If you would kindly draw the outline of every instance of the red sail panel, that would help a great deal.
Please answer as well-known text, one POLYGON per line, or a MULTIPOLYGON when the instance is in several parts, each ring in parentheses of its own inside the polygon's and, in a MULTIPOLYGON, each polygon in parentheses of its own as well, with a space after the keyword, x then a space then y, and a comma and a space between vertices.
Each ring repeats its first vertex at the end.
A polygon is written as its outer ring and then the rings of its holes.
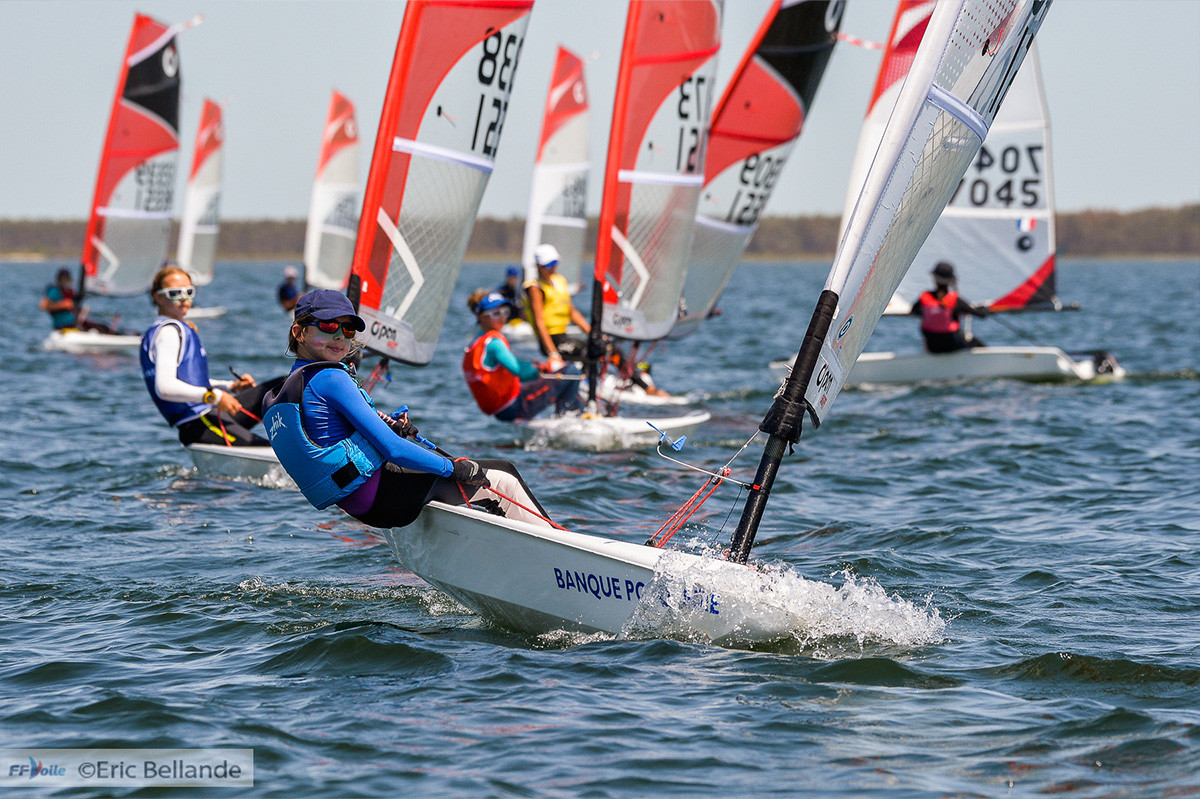
MULTIPOLYGON (((647 130, 660 108, 691 74, 716 54, 720 43, 720 11, 714 3, 689 0, 631 0, 629 9, 614 103, 614 109, 599 221, 599 235, 594 276, 603 284, 608 273, 619 280, 623 262, 622 250, 610 232, 615 229, 624 235, 628 230, 631 183, 618 181, 619 172, 636 168, 639 154, 645 147, 666 147, 666 142, 645 142, 647 130)), ((605 304, 616 304, 617 296, 610 285, 605 287, 605 304)), ((680 174, 699 173, 702 164, 684 164, 680 174)))
POLYGON ((588 102, 584 74, 584 63, 578 56, 559 45, 553 75, 547 99, 538 150, 537 159, 541 160, 547 141, 572 118, 588 110, 588 102))
POLYGON ((198 128, 189 180, 195 179, 201 168, 211 155, 219 152, 224 140, 222 112, 221 107, 211 100, 206 98, 204 103, 198 128))
POLYGON ((989 305, 989 311, 1009 311, 1022 309, 1048 296, 1052 300, 1055 294, 1052 284, 1056 266, 1056 256, 1052 253, 1037 271, 1023 283, 1007 295, 996 300, 989 305))
POLYGON ((358 132, 355 116, 355 108, 353 103, 343 95, 335 90, 332 95, 322 139, 317 172, 318 180, 324 172, 327 164, 340 150, 358 144, 358 132))
POLYGON ((352 274, 360 280, 358 302, 370 308, 379 308, 393 245, 376 220, 381 212, 393 220, 398 218, 412 154, 393 150, 394 139, 415 140, 432 98, 450 69, 471 49, 505 26, 528 13, 532 7, 532 0, 486 2, 459 0, 411 0, 407 5, 390 76, 364 197, 363 211, 360 217, 352 274))
MULTIPOLYGON (((177 29, 144 15, 136 14, 123 60, 105 139, 82 255, 85 275, 91 279, 98 275, 101 255, 98 245, 104 241, 105 213, 116 188, 128 175, 158 155, 179 150, 178 122, 179 63, 175 43, 177 29)), ((175 176, 172 163, 170 169, 144 176, 140 181, 145 187, 132 201, 135 210, 154 213, 171 207, 175 176)))
POLYGON ((868 115, 873 111, 879 98, 891 88, 904 80, 914 59, 935 5, 935 0, 900 0, 869 106, 868 115))

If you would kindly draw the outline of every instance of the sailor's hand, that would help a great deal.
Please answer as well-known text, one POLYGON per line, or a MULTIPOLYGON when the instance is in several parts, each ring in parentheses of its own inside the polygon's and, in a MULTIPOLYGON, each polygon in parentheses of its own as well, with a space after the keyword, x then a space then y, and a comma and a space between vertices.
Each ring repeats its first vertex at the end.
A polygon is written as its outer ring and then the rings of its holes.
POLYGON ((377 411, 380 418, 398 435, 403 438, 408 438, 416 436, 420 431, 409 421, 407 412, 398 412, 392 415, 388 415, 381 411, 377 411))
POLYGON ((230 385, 230 390, 236 392, 248 388, 256 387, 256 382, 249 373, 237 376, 239 377, 230 385))
POLYGON ((543 366, 543 371, 551 372, 555 372, 559 371, 565 367, 565 362, 559 353, 556 352, 551 354, 543 366))
POLYGON ((233 394, 223 390, 216 390, 218 398, 215 407, 220 411, 232 416, 245 410, 242 405, 233 394))
POLYGON ((991 312, 985 305, 977 305, 972 307, 972 313, 976 316, 983 318, 990 316, 991 312))
POLYGON ((453 460, 453 472, 451 478, 457 482, 468 486, 487 487, 491 485, 483 468, 475 461, 465 458, 453 460))

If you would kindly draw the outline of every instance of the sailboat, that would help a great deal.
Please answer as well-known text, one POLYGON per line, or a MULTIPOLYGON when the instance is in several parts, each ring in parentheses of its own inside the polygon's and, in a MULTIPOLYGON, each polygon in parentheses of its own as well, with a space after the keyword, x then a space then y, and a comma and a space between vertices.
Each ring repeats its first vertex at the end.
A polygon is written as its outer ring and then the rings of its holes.
MULTIPOLYGON (((223 115, 221 106, 206 97, 197 131, 191 169, 187 182, 176 250, 176 262, 189 273, 195 286, 210 285, 214 277, 214 264, 219 225, 219 206, 222 187, 222 174, 224 135, 223 115)), ((223 306, 193 308, 188 315, 189 319, 220 317, 227 311, 223 306)))
MULTIPOLYGON (((908 314, 916 298, 930 286, 929 270, 942 260, 955 264, 961 295, 995 314, 1020 311, 1065 309, 1055 290, 1056 249, 1052 159, 1048 113, 1037 52, 1034 46, 1018 72, 983 145, 888 306, 887 314, 908 314)), ((1110 380, 1123 378, 1124 370, 1109 353, 1100 351, 1074 356, 1052 346, 981 346, 946 354, 879 352, 862 353, 848 379, 848 385, 901 383, 992 378, 1039 380, 1110 380)), ((870 158, 933 9, 933 3, 904 0, 899 4, 855 158, 855 176, 863 175, 870 158)))
POLYGON ((322 137, 317 169, 314 181, 307 224, 304 251, 304 284, 307 289, 318 288, 342 290, 346 287, 354 251, 355 238, 359 220, 359 139, 353 102, 335 90, 332 94, 322 137))
MULTIPOLYGON (((178 119, 180 64, 175 40, 178 33, 199 23, 199 16, 188 23, 169 25, 136 13, 122 63, 104 143, 82 252, 79 304, 86 294, 133 295, 146 291, 166 255, 169 241, 179 144, 178 119)), ((140 345, 140 336, 68 329, 53 332, 43 343, 43 348, 78 353, 98 353, 135 350, 140 345)))
MULTIPOLYGON (((593 282, 589 352, 602 353, 601 333, 633 341, 652 341, 664 337, 673 325, 687 267, 688 248, 700 189, 720 35, 721 6, 712 1, 631 0, 627 17, 604 180, 593 282)), ((653 445, 660 435, 646 421, 672 437, 690 433, 712 416, 704 411, 650 419, 599 415, 596 399, 600 365, 593 358, 588 365, 589 411, 582 416, 535 419, 521 423, 540 443, 597 450, 653 445)))
POLYGON ((803 609, 788 604, 786 591, 776 590, 771 569, 745 567, 784 454, 799 438, 806 413, 816 428, 825 422, 849 372, 894 291, 982 143, 996 111, 1050 4, 1049 0, 942 0, 934 13, 866 178, 859 188, 847 228, 797 354, 795 364, 758 429, 768 437, 755 478, 740 484, 750 493, 726 556, 709 556, 507 520, 479 509, 430 503, 412 525, 384 533, 400 562, 427 582, 491 621, 531 634, 563 629, 621 634, 637 624, 642 634, 672 634, 724 644, 782 639, 803 622, 803 609))
POLYGON ((810 113, 817 90, 836 43, 845 3, 827 0, 804 0, 785 3, 777 0, 770 7, 733 74, 713 114, 705 168, 705 183, 699 204, 679 316, 668 337, 675 340, 694 333, 713 310, 756 229, 780 175, 810 113))

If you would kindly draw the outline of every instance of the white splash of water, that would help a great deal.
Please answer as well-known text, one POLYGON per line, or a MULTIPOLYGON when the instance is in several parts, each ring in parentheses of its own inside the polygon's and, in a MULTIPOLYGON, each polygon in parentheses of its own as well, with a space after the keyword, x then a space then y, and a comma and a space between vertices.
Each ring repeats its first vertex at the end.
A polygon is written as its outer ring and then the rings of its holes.
POLYGON ((633 638, 668 637, 733 645, 748 645, 792 640, 808 648, 826 643, 855 641, 859 647, 869 644, 913 646, 942 642, 946 623, 937 609, 889 594, 873 580, 842 572, 840 585, 806 579, 787 565, 753 568, 712 557, 698 557, 681 552, 669 552, 661 558, 651 585, 623 633, 633 638))

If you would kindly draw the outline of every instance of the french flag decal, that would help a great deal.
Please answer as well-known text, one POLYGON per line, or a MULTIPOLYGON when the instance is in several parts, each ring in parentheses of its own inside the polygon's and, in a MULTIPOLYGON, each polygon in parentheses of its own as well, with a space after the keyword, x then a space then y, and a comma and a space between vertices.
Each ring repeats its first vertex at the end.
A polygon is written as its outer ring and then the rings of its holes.
POLYGON ((1035 218, 1021 218, 1017 220, 1017 229, 1021 232, 1030 232, 1035 229, 1037 222, 1035 218))

